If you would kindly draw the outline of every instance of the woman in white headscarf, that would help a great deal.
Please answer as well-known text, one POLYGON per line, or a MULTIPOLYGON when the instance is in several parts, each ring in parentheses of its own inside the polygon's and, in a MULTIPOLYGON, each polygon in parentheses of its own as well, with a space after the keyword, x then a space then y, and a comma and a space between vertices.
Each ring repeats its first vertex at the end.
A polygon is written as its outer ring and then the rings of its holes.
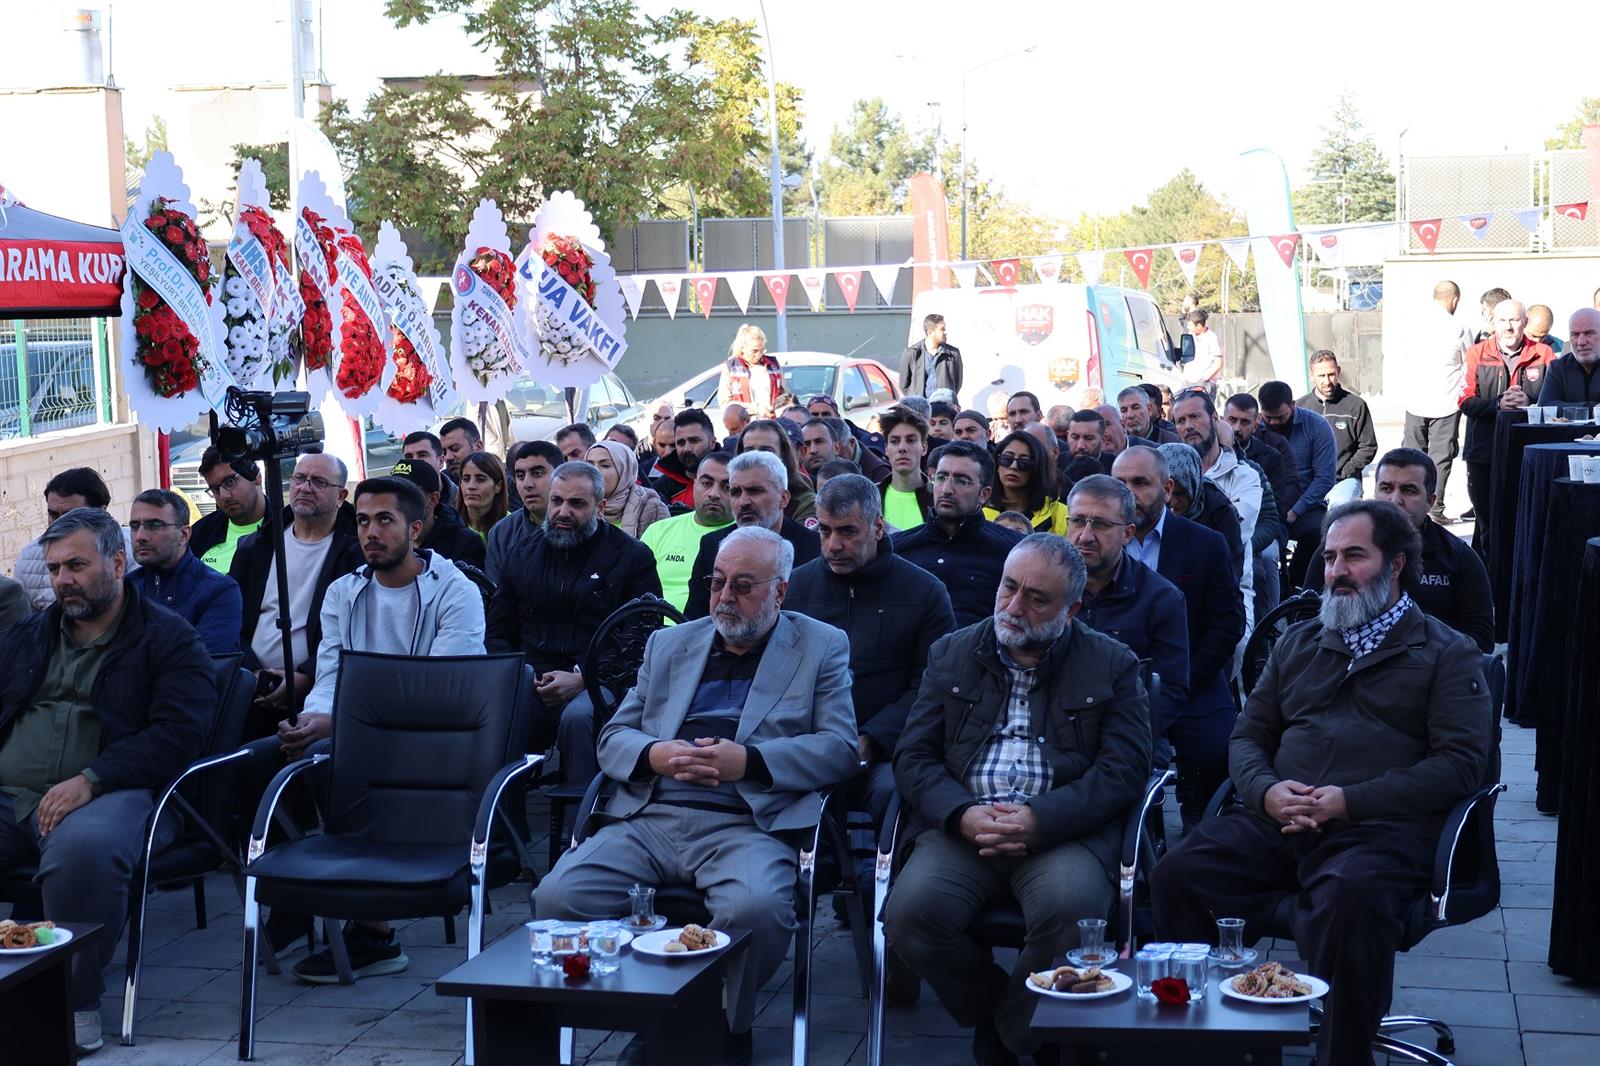
POLYGON ((637 539, 649 525, 670 515, 667 506, 656 492, 637 483, 638 461, 633 450, 618 442, 609 440, 596 443, 586 453, 585 460, 600 469, 604 482, 605 495, 602 504, 602 518, 637 539))

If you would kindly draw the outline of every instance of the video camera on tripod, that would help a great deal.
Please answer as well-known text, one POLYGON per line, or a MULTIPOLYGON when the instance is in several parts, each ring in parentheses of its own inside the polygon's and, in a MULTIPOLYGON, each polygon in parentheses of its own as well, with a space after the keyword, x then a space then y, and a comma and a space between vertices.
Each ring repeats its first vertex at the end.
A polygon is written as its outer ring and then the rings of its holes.
MULTIPOLYGON (((286 565, 282 462, 304 452, 315 450, 325 438, 321 414, 310 409, 310 395, 305 392, 282 392, 246 391, 236 387, 229 387, 224 405, 228 422, 220 422, 215 411, 211 413, 210 440, 227 461, 246 458, 259 461, 265 466, 268 503, 263 529, 272 539, 278 610, 276 624, 281 636, 286 707, 289 722, 296 722, 293 649, 291 644, 293 624, 289 614, 289 586, 286 565)), ((268 695, 280 686, 270 685, 270 674, 258 674, 257 697, 268 695)))

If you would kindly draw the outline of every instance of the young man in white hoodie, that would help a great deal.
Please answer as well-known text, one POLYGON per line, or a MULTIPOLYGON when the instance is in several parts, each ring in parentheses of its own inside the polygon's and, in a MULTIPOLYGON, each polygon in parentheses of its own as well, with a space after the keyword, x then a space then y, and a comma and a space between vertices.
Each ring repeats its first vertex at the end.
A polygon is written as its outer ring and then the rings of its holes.
MULTIPOLYGON (((484 611, 480 591, 449 560, 429 550, 415 548, 426 504, 420 489, 404 478, 378 477, 361 482, 354 492, 357 532, 366 565, 330 584, 321 610, 322 638, 317 653, 317 679, 296 722, 281 721, 275 738, 285 759, 300 758, 313 743, 330 736, 341 654, 345 649, 417 656, 484 655, 484 611)), ((409 964, 387 922, 349 923, 343 933, 355 978, 399 972, 409 964)), ((322 949, 294 966, 296 977, 312 983, 335 983, 338 977, 330 949, 322 949)))

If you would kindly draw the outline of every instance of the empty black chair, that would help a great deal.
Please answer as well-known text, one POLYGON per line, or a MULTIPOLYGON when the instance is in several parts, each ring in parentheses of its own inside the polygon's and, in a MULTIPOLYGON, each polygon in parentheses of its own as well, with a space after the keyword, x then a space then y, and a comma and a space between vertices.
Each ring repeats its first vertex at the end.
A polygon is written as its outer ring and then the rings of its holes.
MULTIPOLYGON (((245 878, 243 974, 239 1058, 253 1057, 256 960, 260 904, 335 919, 376 921, 434 916, 468 908, 468 958, 481 950, 485 890, 512 879, 519 868, 532 872, 527 843, 500 802, 511 779, 536 767, 541 757, 524 754, 534 698, 534 673, 517 654, 420 658, 344 651, 335 695, 331 754, 312 755, 284 767, 264 792, 252 825, 245 878), (267 830, 280 795, 295 775, 325 763, 326 783, 322 796, 324 832, 266 847, 267 830), (489 845, 496 823, 518 861, 499 861, 489 845)), ((340 930, 330 927, 328 938, 342 980, 348 984, 350 971, 340 930)), ((471 1062, 471 1008, 469 1003, 466 1047, 471 1062)))
MULTIPOLYGON (((1400 950, 1408 951, 1435 930, 1468 923, 1487 914, 1500 904, 1500 883, 1493 818, 1496 796, 1507 789, 1500 781, 1500 709, 1504 699, 1505 667, 1499 655, 1484 655, 1483 667, 1490 694, 1493 741, 1484 785, 1456 803, 1448 814, 1435 851, 1433 869, 1427 891, 1418 897, 1407 916, 1400 950)), ((1450 1066, 1446 1056, 1455 1051, 1454 1035, 1448 1024, 1439 1019, 1410 1015, 1388 1015, 1381 1021, 1373 1051, 1435 1066, 1450 1066), (1428 1026, 1435 1030, 1437 1053, 1393 1037, 1392 1033, 1428 1026)), ((1277 902, 1266 937, 1293 940, 1292 921, 1296 893, 1286 892, 1277 902)), ((1231 780, 1224 782, 1207 806, 1206 817, 1217 815, 1225 807, 1241 803, 1231 780)))

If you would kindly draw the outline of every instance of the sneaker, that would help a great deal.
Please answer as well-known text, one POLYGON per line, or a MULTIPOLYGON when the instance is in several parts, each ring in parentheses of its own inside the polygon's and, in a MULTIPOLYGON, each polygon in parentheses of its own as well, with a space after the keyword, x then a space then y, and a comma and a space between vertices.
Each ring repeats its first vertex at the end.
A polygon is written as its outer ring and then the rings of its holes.
POLYGON ((104 1045, 102 1018, 99 1009, 74 1011, 74 1042, 79 1055, 86 1055, 98 1050, 104 1045))
MULTIPOLYGON (((399 946, 394 929, 383 935, 366 926, 347 921, 342 932, 354 979, 397 973, 406 969, 410 961, 399 946)), ((324 984, 338 983, 339 977, 331 949, 324 948, 296 964, 293 971, 296 977, 309 983, 324 984)))

